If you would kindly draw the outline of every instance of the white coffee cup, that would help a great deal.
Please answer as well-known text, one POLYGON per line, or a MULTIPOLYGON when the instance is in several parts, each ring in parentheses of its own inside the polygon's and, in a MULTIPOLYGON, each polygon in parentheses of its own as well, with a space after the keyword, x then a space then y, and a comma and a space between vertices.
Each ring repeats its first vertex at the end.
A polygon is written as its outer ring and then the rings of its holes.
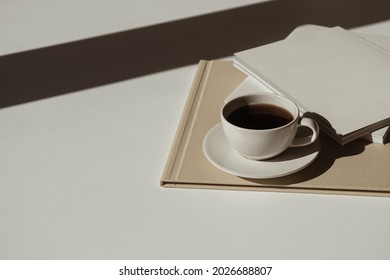
POLYGON ((225 136, 232 147, 244 157, 255 160, 262 160, 274 157, 282 153, 289 147, 295 147, 308 145, 314 142, 318 138, 319 132, 319 128, 317 124, 313 119, 305 117, 300 117, 300 112, 298 106, 292 101, 284 97, 273 94, 263 93, 255 93, 238 97, 231 100, 224 105, 220 113, 221 121, 225 136), (298 127, 305 126, 311 130, 311 135, 300 138, 296 136, 298 127))

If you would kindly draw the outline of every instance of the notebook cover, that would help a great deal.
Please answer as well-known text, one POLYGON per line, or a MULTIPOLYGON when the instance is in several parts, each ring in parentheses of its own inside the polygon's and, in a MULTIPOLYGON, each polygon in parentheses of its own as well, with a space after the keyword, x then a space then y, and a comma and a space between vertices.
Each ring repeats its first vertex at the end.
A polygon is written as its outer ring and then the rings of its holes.
POLYGON ((380 145, 358 140, 342 146, 322 132, 320 136, 321 144, 321 151, 318 157, 311 165, 300 171, 290 175, 273 179, 247 179, 228 174, 218 169, 207 160, 203 152, 203 139, 209 130, 219 122, 219 112, 225 100, 238 85, 246 78, 244 74, 233 66, 232 61, 200 61, 188 97, 177 132, 160 181, 161 186, 166 187, 239 190, 287 192, 337 194, 381 196, 390 196, 390 144, 380 145))

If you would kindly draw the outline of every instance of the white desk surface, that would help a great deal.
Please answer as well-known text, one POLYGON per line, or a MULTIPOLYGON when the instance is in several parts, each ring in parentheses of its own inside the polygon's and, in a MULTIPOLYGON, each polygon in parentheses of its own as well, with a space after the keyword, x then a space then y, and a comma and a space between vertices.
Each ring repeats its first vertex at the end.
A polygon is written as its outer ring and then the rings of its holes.
POLYGON ((8 54, 68 42, 152 25, 156 24, 190 17, 256 3, 264 2, 269 0, 177 0, 89 0, 40 0, 36 1, 26 0, 1 0, 0 7, 0 55, 8 54))
MULTIPOLYGON (((390 259, 390 218, 390 198, 322 195, 200 190, 166 189, 159 186, 159 179, 171 145, 195 70, 195 65, 189 66, 52 98, 0 109, 0 259, 303 259, 390 259)), ((389 22, 357 29, 361 31, 390 35, 389 22)))

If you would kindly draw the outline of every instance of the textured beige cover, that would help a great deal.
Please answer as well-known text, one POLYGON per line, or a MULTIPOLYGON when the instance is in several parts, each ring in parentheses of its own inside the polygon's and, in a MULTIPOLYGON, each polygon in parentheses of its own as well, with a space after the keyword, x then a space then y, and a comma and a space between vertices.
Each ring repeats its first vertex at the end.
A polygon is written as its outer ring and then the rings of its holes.
POLYGON ((212 165, 204 156, 202 146, 204 137, 211 127, 219 122, 219 112, 224 100, 245 78, 244 74, 235 68, 231 61, 200 61, 176 135, 160 182, 162 186, 167 187, 219 189, 250 190, 313 193, 342 194, 381 196, 390 196, 390 145, 375 144, 358 140, 342 146, 331 139, 325 134, 321 134, 321 151, 319 157, 308 167, 294 174, 279 178, 256 180, 237 177, 223 172, 212 165))

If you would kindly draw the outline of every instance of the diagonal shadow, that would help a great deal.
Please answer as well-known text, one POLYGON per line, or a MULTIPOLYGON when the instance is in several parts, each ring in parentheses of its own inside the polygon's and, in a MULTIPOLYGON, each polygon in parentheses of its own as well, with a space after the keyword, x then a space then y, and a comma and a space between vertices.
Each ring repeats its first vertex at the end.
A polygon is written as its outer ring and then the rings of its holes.
POLYGON ((229 56, 235 52, 285 38, 297 26, 308 23, 329 26, 339 25, 345 28, 351 28, 390 19, 390 2, 385 0, 329 0, 325 1, 315 0, 275 0, 185 19, 63 44, 7 55, 0 57, 0 89, 1 95, 0 108, 19 104, 124 80, 160 71, 196 63, 201 59, 214 59, 229 56))

